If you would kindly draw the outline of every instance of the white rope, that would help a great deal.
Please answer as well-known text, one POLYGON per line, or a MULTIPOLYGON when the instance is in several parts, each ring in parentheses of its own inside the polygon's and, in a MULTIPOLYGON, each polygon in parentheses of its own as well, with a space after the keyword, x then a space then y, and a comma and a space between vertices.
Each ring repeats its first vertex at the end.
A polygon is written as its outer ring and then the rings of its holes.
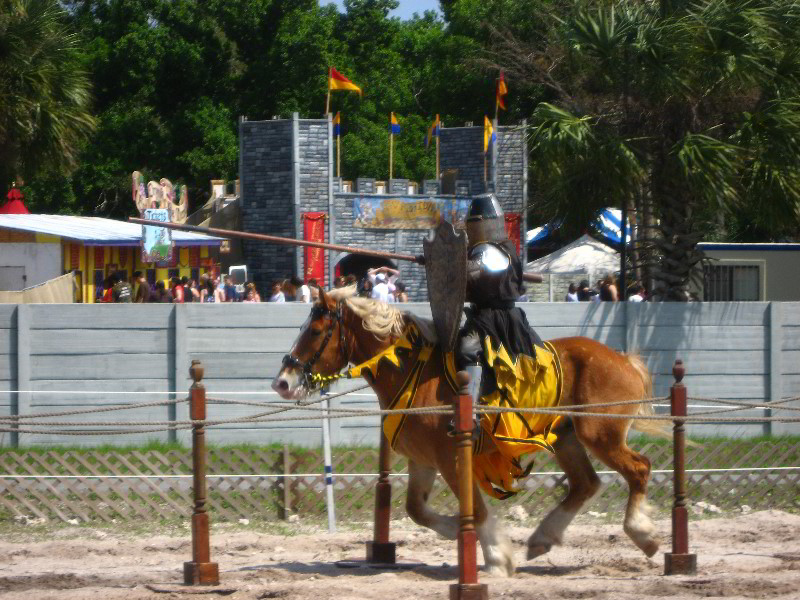
MULTIPOLYGON (((190 474, 162 474, 118 475, 107 474, 99 475, 30 475, 0 474, 0 479, 150 479, 189 479, 195 477, 190 474)), ((320 478, 325 477, 325 473, 289 473, 287 474, 207 474, 206 478, 224 479, 229 478, 242 478, 246 479, 261 478, 320 478)), ((789 466, 787 467, 748 467, 726 468, 685 469, 685 473, 751 472, 776 471, 800 471, 800 466, 789 466)), ((381 475, 377 473, 333 473, 332 477, 365 477, 376 478, 381 475)), ((529 476, 547 477, 552 476, 566 476, 562 471, 546 471, 544 472, 531 472, 529 476)), ((653 469, 650 474, 670 474, 675 472, 671 469, 653 469)), ((615 471, 595 471, 599 475, 620 475, 615 471)), ((408 477, 408 473, 389 473, 393 477, 408 477)))

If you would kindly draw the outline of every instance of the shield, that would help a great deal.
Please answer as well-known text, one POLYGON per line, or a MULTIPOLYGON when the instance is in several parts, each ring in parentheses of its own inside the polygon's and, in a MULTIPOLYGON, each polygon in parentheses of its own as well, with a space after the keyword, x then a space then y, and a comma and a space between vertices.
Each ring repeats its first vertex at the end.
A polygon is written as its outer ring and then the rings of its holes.
POLYGON ((441 347, 446 351, 452 351, 456 343, 466 292, 467 237, 464 231, 456 232, 451 223, 443 221, 435 228, 432 240, 423 240, 423 246, 429 298, 434 324, 441 347))

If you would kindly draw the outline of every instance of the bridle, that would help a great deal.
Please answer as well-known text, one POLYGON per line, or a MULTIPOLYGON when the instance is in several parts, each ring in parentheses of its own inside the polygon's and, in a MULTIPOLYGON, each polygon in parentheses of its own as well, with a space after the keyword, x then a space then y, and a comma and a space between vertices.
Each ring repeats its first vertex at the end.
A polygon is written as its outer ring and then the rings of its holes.
POLYGON ((311 311, 311 322, 329 315, 330 322, 321 345, 312 357, 304 362, 289 354, 285 355, 282 360, 282 368, 296 368, 301 370, 302 384, 307 391, 312 391, 329 379, 334 381, 339 376, 324 376, 312 373, 313 366, 319 359, 325 350, 333 334, 334 328, 338 323, 340 337, 339 350, 341 355, 345 360, 346 365, 350 362, 347 341, 345 335, 345 329, 343 325, 342 308, 343 301, 339 300, 335 310, 330 310, 324 303, 314 306, 311 311))

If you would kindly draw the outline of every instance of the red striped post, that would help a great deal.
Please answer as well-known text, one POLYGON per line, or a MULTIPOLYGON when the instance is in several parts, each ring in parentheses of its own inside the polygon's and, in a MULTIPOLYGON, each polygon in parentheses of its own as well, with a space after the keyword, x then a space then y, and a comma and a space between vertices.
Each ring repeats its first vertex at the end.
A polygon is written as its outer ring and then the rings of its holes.
POLYGON ((460 520, 460 528, 458 536, 459 583, 449 585, 449 600, 488 600, 488 585, 478 583, 477 564, 477 536, 474 525, 472 460, 473 446, 472 440, 473 420, 472 398, 468 390, 470 378, 466 372, 458 372, 459 394, 457 400, 455 420, 457 451, 458 489, 460 520))
POLYGON ((689 543, 688 534, 688 513, 686 505, 685 436, 684 419, 687 415, 687 393, 686 388, 682 382, 685 372, 682 361, 676 360, 672 370, 675 381, 670 390, 671 404, 671 416, 675 417, 674 422, 673 446, 674 456, 674 494, 675 498, 672 510, 672 553, 665 553, 665 575, 687 574, 692 575, 696 573, 696 555, 688 552, 689 543))
POLYGON ((396 564, 396 544, 389 541, 391 509, 391 485, 389 480, 390 468, 391 449, 385 434, 381 428, 380 438, 379 461, 379 476, 375 492, 375 508, 373 540, 367 542, 366 559, 368 563, 391 564, 396 564))
MULTIPOLYGON (((184 584, 189 585, 219 585, 219 573, 218 564, 210 561, 210 522, 207 510, 206 463, 205 432, 203 423, 193 424, 192 433, 193 482, 194 510, 191 520, 192 530, 192 562, 184 562, 184 584)), ((205 372, 199 360, 193 360, 189 371, 194 382, 190 389, 190 418, 194 421, 202 421, 206 419, 206 400, 205 389, 201 381, 205 372)))

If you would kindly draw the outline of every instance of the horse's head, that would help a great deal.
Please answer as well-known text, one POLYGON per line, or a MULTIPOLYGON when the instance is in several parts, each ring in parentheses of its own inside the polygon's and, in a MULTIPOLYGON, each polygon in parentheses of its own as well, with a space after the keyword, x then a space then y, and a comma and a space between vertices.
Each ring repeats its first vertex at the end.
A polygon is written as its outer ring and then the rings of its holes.
POLYGON ((272 387, 283 399, 301 400, 316 387, 311 377, 316 374, 331 375, 343 369, 350 362, 344 326, 342 320, 343 300, 337 301, 320 288, 319 298, 312 307, 310 316, 302 328, 289 353, 283 359, 282 368, 272 383, 272 387))

